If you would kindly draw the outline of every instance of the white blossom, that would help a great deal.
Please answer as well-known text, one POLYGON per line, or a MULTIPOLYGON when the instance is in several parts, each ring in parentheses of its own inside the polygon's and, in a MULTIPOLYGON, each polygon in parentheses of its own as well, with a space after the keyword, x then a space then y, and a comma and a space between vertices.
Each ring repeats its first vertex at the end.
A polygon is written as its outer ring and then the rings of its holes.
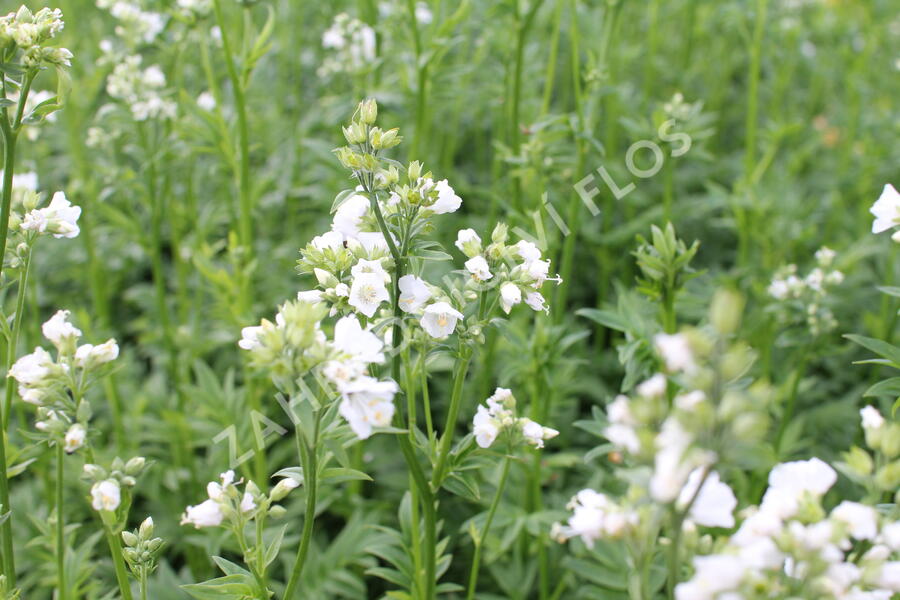
POLYGON ((356 316, 351 315, 340 319, 335 325, 334 336, 334 346, 354 359, 364 363, 382 363, 385 358, 382 350, 384 345, 381 339, 370 331, 363 329, 356 316))
POLYGON ((361 313, 371 318, 381 303, 389 300, 390 296, 382 276, 374 273, 360 273, 353 278, 350 293, 349 304, 355 308, 361 313))
POLYGON ((690 373, 696 370, 696 365, 691 347, 688 339, 686 335, 681 333, 673 334, 659 333, 654 338, 654 345, 657 351, 662 357, 668 371, 671 372, 683 372, 690 373))
POLYGON ((491 279, 493 276, 490 271, 489 266, 485 258, 479 255, 472 258, 465 262, 465 266, 468 271, 476 281, 485 281, 491 279))
POLYGON ((854 539, 861 540, 871 540, 875 538, 877 534, 877 513, 873 508, 856 502, 844 501, 834 508, 830 514, 831 518, 842 522, 849 526, 849 533, 854 539))
POLYGON ((27 386, 33 386, 41 384, 49 374, 54 364, 52 358, 48 352, 42 348, 36 347, 33 353, 28 354, 21 357, 14 363, 7 376, 13 377, 19 384, 27 386))
POLYGON ((70 454, 76 451, 84 445, 87 433, 85 427, 79 423, 75 423, 69 427, 64 437, 64 448, 66 452, 70 454))
POLYGON ((208 499, 198 505, 194 506, 188 506, 185 513, 182 517, 181 524, 191 524, 196 528, 220 526, 224 519, 224 514, 219 503, 212 499, 208 499))
POLYGON ((399 388, 394 381, 379 381, 370 377, 361 377, 346 385, 343 391, 344 396, 339 408, 339 412, 347 421, 354 433, 361 439, 366 439, 371 436, 374 427, 386 427, 390 425, 394 412, 393 398, 399 388))
POLYGON ((116 480, 109 479, 95 483, 91 488, 92 506, 96 511, 113 511, 117 509, 121 501, 121 492, 119 484, 116 480))
POLYGON ((436 214, 444 214, 454 212, 460 208, 462 201, 460 197, 455 193, 453 189, 448 183, 446 179, 437 182, 435 188, 438 193, 438 199, 428 208, 436 214))
POLYGON ((678 506, 685 506, 694 498, 689 513, 690 518, 699 525, 710 527, 719 527, 730 528, 734 526, 733 512, 737 505, 737 499, 729 486, 720 480, 718 473, 713 471, 708 474, 698 494, 698 487, 703 476, 703 469, 699 468, 691 472, 685 485, 678 497, 677 502, 678 506))
POLYGON ((473 419, 473 432, 477 444, 482 448, 487 448, 491 446, 498 436, 500 429, 499 424, 486 407, 480 404, 477 408, 476 413, 473 419))
POLYGON ((900 224, 900 193, 890 184, 886 184, 880 196, 870 209, 870 211, 875 217, 872 227, 872 233, 878 234, 900 224))
POLYGON ((522 301, 522 293, 518 286, 514 282, 507 281, 500 286, 500 298, 501 306, 505 313, 509 313, 512 307, 522 301))
POLYGON ((443 339, 454 333, 457 322, 464 317, 460 312, 456 310, 448 303, 442 301, 427 306, 424 311, 420 323, 423 329, 432 337, 436 339, 443 339))
POLYGON ((414 275, 405 275, 400 278, 398 283, 400 292, 399 303, 401 310, 408 313, 415 313, 431 298, 431 294, 424 280, 414 275))

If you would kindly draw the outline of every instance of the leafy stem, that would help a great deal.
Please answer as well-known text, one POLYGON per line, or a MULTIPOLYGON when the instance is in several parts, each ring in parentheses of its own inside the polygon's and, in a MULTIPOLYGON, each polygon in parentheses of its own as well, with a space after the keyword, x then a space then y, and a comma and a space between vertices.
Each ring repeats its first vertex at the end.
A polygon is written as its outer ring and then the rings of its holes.
POLYGON ((294 597, 305 562, 313 531, 317 499, 317 450, 321 415, 321 411, 316 411, 314 423, 312 440, 307 440, 303 434, 299 425, 295 425, 295 439, 303 473, 303 482, 306 492, 306 508, 301 539, 298 551, 284 596, 284 600, 290 600, 294 597))

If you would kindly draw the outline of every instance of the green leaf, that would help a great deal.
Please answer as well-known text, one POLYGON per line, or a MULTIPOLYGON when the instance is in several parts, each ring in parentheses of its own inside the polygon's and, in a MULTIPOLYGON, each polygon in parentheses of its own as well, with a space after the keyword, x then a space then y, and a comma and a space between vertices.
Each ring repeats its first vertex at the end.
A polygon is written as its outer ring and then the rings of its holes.
POLYGON ((287 526, 285 523, 278 531, 272 541, 267 548, 265 554, 265 565, 268 566, 277 558, 282 543, 287 526))
POLYGON ((349 468, 341 467, 331 467, 323 470, 320 478, 322 481, 329 480, 335 483, 358 480, 367 481, 372 481, 372 478, 364 472, 349 468))
POLYGON ((853 334, 847 334, 843 337, 874 352, 880 356, 890 361, 893 366, 900 369, 900 348, 881 340, 853 334))
POLYGON ((254 595, 254 589, 249 578, 243 575, 228 575, 228 576, 211 580, 197 584, 190 584, 181 586, 189 595, 199 600, 241 600, 254 595))
POLYGON ((900 377, 893 377, 872 385, 864 394, 865 397, 890 396, 895 397, 900 396, 900 377))

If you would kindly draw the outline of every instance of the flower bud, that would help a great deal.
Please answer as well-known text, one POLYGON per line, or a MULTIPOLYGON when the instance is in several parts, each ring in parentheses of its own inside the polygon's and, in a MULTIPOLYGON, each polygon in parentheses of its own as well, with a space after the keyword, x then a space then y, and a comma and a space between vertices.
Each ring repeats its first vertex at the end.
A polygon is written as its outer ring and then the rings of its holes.
POLYGON ((492 241, 496 244, 505 244, 508 238, 508 226, 504 223, 498 223, 495 227, 492 233, 492 241))
POLYGON ((131 458, 125 465, 124 468, 126 474, 131 476, 135 476, 140 474, 143 469, 145 465, 146 461, 144 457, 139 456, 131 458))
POLYGON ((139 528, 139 535, 142 540, 146 540, 152 537, 153 532, 154 528, 154 523, 152 517, 147 517, 141 524, 139 528))
POLYGON ((362 101, 359 105, 359 113, 361 122, 370 125, 376 122, 378 112, 377 103, 375 99, 370 98, 362 101))
POLYGON ((870 455, 861 448, 854 446, 843 456, 849 468, 855 473, 861 476, 867 476, 871 474, 873 469, 873 461, 870 455))
POLYGON ((415 182, 421 177, 422 167, 421 163, 418 161, 413 161, 409 163, 408 168, 407 175, 410 182, 415 182))
POLYGON ((131 532, 127 531, 123 531, 122 534, 121 533, 124 544, 129 547, 133 547, 139 542, 138 537, 131 532))
POLYGON ((285 508, 279 505, 274 505, 269 508, 268 515, 274 518, 280 518, 284 516, 287 512, 285 508))
POLYGON ((732 290, 719 289, 715 294, 713 298, 710 310, 710 321, 715 329, 721 334, 726 335, 734 333, 740 324, 744 303, 744 298, 738 293, 732 290))
POLYGON ((287 478, 280 480, 272 490, 270 494, 270 499, 273 503, 279 501, 289 494, 289 492, 299 486, 299 482, 292 478, 287 478))
POLYGON ((367 141, 366 127, 362 123, 353 123, 348 127, 342 127, 345 138, 349 144, 361 144, 367 141))

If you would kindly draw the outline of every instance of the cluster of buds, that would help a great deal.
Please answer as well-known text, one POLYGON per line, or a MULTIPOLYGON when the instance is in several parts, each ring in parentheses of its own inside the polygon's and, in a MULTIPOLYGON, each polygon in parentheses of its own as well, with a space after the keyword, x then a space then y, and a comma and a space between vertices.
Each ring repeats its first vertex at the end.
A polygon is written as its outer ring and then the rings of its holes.
MULTIPOLYGON (((133 48, 142 43, 151 44, 164 29, 166 24, 166 19, 164 15, 157 13, 143 10, 139 3, 122 0, 97 0, 97 7, 108 10, 113 18, 117 21, 115 29, 116 36, 124 43, 133 48)), ((101 47, 109 47, 112 43, 105 39, 101 47)), ((179 5, 183 4, 180 0, 179 5)))
POLYGON ((158 537, 153 537, 154 525, 152 517, 147 517, 134 532, 123 531, 121 535, 124 545, 123 556, 133 574, 142 581, 156 569, 158 556, 163 546, 163 540, 158 537))
POLYGON ((192 525, 196 528, 217 527, 226 524, 241 532, 246 522, 269 515, 279 518, 284 512, 283 507, 274 504, 282 499, 293 489, 299 486, 299 481, 290 477, 280 480, 268 495, 262 493, 254 482, 248 480, 242 492, 239 488, 244 480, 235 480, 234 471, 230 470, 220 474, 220 481, 210 482, 207 486, 207 499, 198 505, 188 506, 180 523, 192 525))
POLYGON ((845 277, 842 272, 833 268, 835 252, 827 247, 823 247, 815 253, 817 265, 804 278, 797 275, 798 270, 795 264, 787 265, 778 271, 768 287, 768 292, 771 297, 779 301, 777 308, 780 320, 791 323, 804 320, 814 337, 832 330, 838 325, 832 313, 826 305, 831 288, 841 283, 845 277))
POLYGON ((473 432, 477 444, 482 448, 488 448, 501 436, 505 436, 509 449, 522 442, 537 448, 544 448, 544 442, 557 436, 559 432, 549 427, 545 427, 526 417, 516 417, 516 400, 511 391, 505 388, 497 388, 492 396, 487 399, 485 405, 478 405, 476 414, 473 419, 473 432))
POLYGON ((72 54, 68 49, 48 46, 49 42, 64 28, 61 9, 43 8, 33 14, 24 4, 18 11, 0 17, 0 49, 8 55, 10 50, 17 48, 22 51, 22 64, 28 69, 37 69, 43 65, 70 66, 72 54))
POLYGON ((486 248, 482 248, 482 240, 473 229, 459 230, 455 245, 468 259, 464 264, 469 277, 466 285, 472 298, 479 292, 492 288, 499 289, 499 302, 503 311, 509 314, 513 306, 523 302, 536 311, 550 311, 540 290, 546 281, 561 283, 560 276, 549 277, 550 261, 542 259, 541 250, 533 243, 522 239, 515 244, 508 245, 508 227, 502 223, 495 226, 491 236, 491 242, 486 248))
POLYGON ((161 119, 172 118, 176 115, 177 104, 163 95, 166 84, 165 73, 155 64, 145 69, 141 68, 142 57, 139 55, 125 56, 115 67, 109 76, 106 89, 110 96, 125 103, 131 112, 134 119, 138 121, 145 121, 149 119, 161 119))
POLYGON ((844 463, 839 466, 845 474, 858 483, 869 489, 873 500, 877 500, 884 494, 894 494, 896 499, 900 501, 900 427, 900 423, 887 421, 878 409, 873 406, 866 406, 860 412, 862 425, 866 444, 870 451, 854 446, 844 454, 844 463))
POLYGON ((364 70, 374 63, 376 56, 376 38, 375 31, 365 23, 344 13, 339 13, 330 28, 323 33, 322 40, 322 47, 331 53, 325 57, 318 71, 319 77, 325 77, 334 73, 356 73, 364 70))
POLYGON ((84 478, 92 484, 90 490, 92 507, 102 514, 105 523, 123 523, 130 506, 130 490, 136 485, 137 479, 143 472, 146 466, 146 460, 142 457, 133 457, 126 462, 116 456, 108 469, 96 464, 85 464, 83 474, 84 478))
POLYGON ((669 222, 663 230, 654 225, 651 229, 651 239, 647 240, 639 236, 639 247, 633 252, 643 277, 639 281, 639 290, 649 297, 662 303, 674 302, 674 297, 687 281, 696 275, 690 267, 690 263, 699 249, 699 242, 695 241, 690 247, 685 242, 678 238, 673 225, 669 222))

